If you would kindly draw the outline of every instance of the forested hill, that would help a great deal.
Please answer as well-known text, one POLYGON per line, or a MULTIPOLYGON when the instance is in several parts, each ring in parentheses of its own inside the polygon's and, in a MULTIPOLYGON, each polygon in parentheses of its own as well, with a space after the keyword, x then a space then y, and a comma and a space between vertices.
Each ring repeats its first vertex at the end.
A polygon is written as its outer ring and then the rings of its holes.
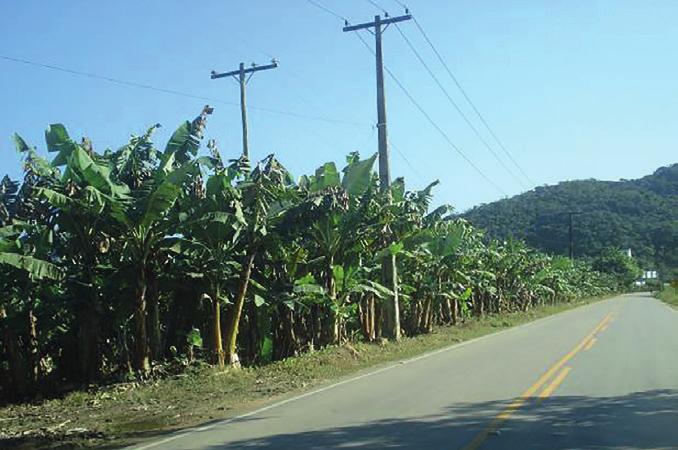
POLYGON ((646 269, 654 266, 661 271, 672 270, 675 276, 678 269, 678 163, 667 167, 661 167, 652 174, 636 180, 600 181, 592 179, 562 182, 556 185, 539 187, 517 196, 478 206, 462 215, 475 225, 486 229, 490 236, 504 239, 510 236, 524 240, 532 246, 557 254, 568 254, 568 241, 569 211, 579 212, 573 218, 574 256, 595 256, 603 247, 612 246, 630 248, 646 269))

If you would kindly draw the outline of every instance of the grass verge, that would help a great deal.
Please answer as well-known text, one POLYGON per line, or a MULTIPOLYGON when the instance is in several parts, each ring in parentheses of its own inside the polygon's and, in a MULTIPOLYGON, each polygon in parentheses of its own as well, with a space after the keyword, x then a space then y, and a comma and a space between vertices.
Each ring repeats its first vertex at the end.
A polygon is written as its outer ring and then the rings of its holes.
POLYGON ((678 308, 678 289, 675 287, 670 285, 666 285, 663 290, 656 292, 655 296, 669 305, 675 308, 678 308))
POLYGON ((409 358, 427 352, 525 323, 602 299, 598 298, 539 307, 525 313, 514 313, 469 320, 460 326, 436 328, 431 334, 405 338, 399 343, 389 342, 380 344, 355 342, 345 346, 329 348, 259 367, 218 371, 211 368, 195 369, 181 375, 149 383, 126 383, 71 393, 63 398, 31 404, 11 405, 0 408, 0 447, 19 449, 64 449, 90 447, 105 448, 116 448, 173 430, 231 417, 363 370, 387 363, 409 358))

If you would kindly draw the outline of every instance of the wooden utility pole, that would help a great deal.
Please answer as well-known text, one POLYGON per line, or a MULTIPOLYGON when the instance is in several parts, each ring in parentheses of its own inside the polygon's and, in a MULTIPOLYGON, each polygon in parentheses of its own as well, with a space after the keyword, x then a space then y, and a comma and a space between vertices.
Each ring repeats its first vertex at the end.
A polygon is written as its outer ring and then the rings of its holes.
POLYGON ((574 259, 574 245, 573 224, 573 216, 576 215, 582 214, 582 212, 578 211, 570 211, 568 212, 569 218, 569 255, 570 259, 574 259))
POLYGON ((569 212, 569 255, 570 259, 574 258, 573 234, 573 213, 569 212))
MULTIPOLYGON (((379 171, 380 188, 382 192, 388 192, 391 182, 387 128, 382 42, 382 33, 391 24, 409 20, 413 17, 409 13, 405 15, 391 18, 387 15, 383 20, 380 15, 376 15, 373 22, 354 25, 345 24, 343 31, 348 32, 366 29, 373 33, 375 37, 376 75, 377 89, 377 116, 379 171)), ((382 276, 384 284, 394 292, 393 300, 384 302, 382 331, 388 339, 400 340, 400 323, 396 255, 389 255, 382 261, 382 276)))
POLYGON ((234 78, 239 82, 240 88, 240 100, 242 127, 243 155, 249 159, 248 130, 248 126, 246 104, 246 86, 253 73, 259 71, 277 68, 278 64, 276 60, 272 60, 271 64, 263 66, 258 66, 253 63, 250 68, 245 68, 245 64, 241 62, 238 70, 224 73, 217 73, 214 71, 211 72, 211 79, 215 79, 232 76, 234 78))
POLYGON ((386 104, 385 98, 384 81, 383 53, 382 48, 382 34, 388 25, 394 23, 411 20, 412 16, 409 14, 401 16, 381 19, 380 15, 376 15, 373 22, 351 25, 346 24, 342 31, 346 32, 355 31, 363 29, 367 29, 373 33, 375 37, 376 72, 377 92, 377 119, 379 162, 379 170, 380 188, 384 191, 388 189, 391 182, 387 133, 386 104))

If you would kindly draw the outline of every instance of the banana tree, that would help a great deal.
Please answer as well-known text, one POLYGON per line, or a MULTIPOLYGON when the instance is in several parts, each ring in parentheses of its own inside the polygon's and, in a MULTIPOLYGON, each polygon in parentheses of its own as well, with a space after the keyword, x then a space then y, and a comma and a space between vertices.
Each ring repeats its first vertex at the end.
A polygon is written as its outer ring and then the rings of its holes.
POLYGON ((40 374, 39 368, 40 352, 39 348, 37 310, 41 304, 44 291, 42 283, 46 280, 59 280, 62 274, 58 267, 45 259, 49 258, 51 232, 43 226, 30 224, 8 218, 12 223, 0 227, 0 288, 4 294, 0 302, 0 341, 3 345, 8 364, 11 396, 19 400, 36 389, 40 374))
POLYGON ((62 272, 49 261, 52 235, 49 229, 38 222, 44 218, 45 209, 37 205, 33 196, 35 188, 47 182, 52 175, 50 171, 42 171, 42 160, 38 159, 34 149, 29 148, 20 136, 14 135, 17 149, 24 159, 24 177, 22 186, 6 177, 0 183, 0 288, 4 294, 0 303, 0 334, 9 367, 10 392, 17 398, 22 398, 37 387, 40 359, 36 310, 41 302, 42 280, 59 280, 62 272))
POLYGON ((242 313, 251 279, 253 264, 255 259, 264 245, 270 232, 275 230, 277 223, 281 220, 295 195, 294 183, 289 173, 273 155, 269 155, 255 167, 252 171, 241 179, 236 188, 241 192, 242 211, 245 223, 238 245, 241 253, 239 277, 235 294, 226 322, 224 337, 226 347, 225 352, 225 359, 228 364, 236 367, 240 365, 237 349, 237 340, 242 313))
POLYGON ((316 338, 328 343, 339 343, 341 339, 341 311, 343 300, 337 296, 336 275, 336 267, 360 266, 360 256, 370 243, 370 213, 369 208, 373 205, 371 193, 377 190, 372 170, 376 155, 361 161, 357 153, 351 153, 347 159, 348 163, 341 177, 334 163, 327 163, 319 167, 314 175, 301 177, 300 184, 303 200, 294 213, 295 221, 305 229, 310 249, 310 257, 317 265, 317 279, 322 280, 329 306, 329 326, 324 328, 327 332, 316 338))
POLYGON ((312 264, 309 260, 309 252, 295 231, 295 227, 289 228, 285 225, 280 224, 276 227, 276 231, 266 242, 266 247, 261 253, 266 262, 261 264, 256 274, 265 286, 265 292, 259 288, 260 296, 255 296, 249 310, 250 350, 257 353, 259 358, 277 360, 296 355, 303 350, 314 351, 320 343, 320 336, 322 332, 322 325, 319 319, 319 310, 325 303, 325 289, 317 283, 311 270, 312 264), (270 356, 267 347, 267 340, 270 339, 270 356))
POLYGON ((77 364, 80 378, 86 381, 97 377, 101 363, 100 343, 101 321, 104 305, 100 284, 108 262, 108 253, 111 243, 118 238, 124 227, 129 190, 126 185, 116 182, 112 177, 108 160, 94 152, 89 141, 85 140, 80 144, 73 141, 62 124, 52 124, 45 133, 48 151, 57 153, 50 166, 55 169, 63 166, 63 176, 49 185, 36 188, 37 196, 47 201, 52 208, 53 217, 51 225, 55 233, 57 245, 62 255, 62 260, 66 273, 65 288, 68 296, 72 298, 76 316, 78 351, 77 364))
POLYGON ((243 173, 243 161, 237 160, 227 168, 217 166, 214 174, 208 178, 206 185, 206 194, 193 209, 191 216, 186 215, 181 226, 183 236, 173 248, 189 256, 195 271, 201 274, 207 280, 208 290, 206 297, 211 304, 210 317, 210 336, 208 347, 213 363, 219 366, 224 366, 225 358, 222 341, 221 320, 221 305, 229 302, 225 285, 237 277, 241 267, 237 259, 239 241, 247 224, 242 210, 241 193, 232 183, 243 173))
POLYGON ((133 309, 134 335, 134 343, 132 353, 132 366, 134 370, 145 372, 149 370, 151 353, 155 357, 159 356, 160 330, 158 312, 157 296, 152 296, 151 313, 150 317, 151 331, 150 347, 147 326, 147 314, 149 281, 157 277, 156 261, 167 237, 172 234, 173 225, 169 218, 169 214, 186 186, 199 174, 199 161, 191 158, 196 156, 203 136, 206 119, 211 111, 207 106, 193 122, 186 121, 174 132, 152 174, 141 181, 138 188, 132 192, 131 201, 125 212, 123 220, 126 228, 124 236, 123 252, 126 264, 133 268, 135 281, 133 309))

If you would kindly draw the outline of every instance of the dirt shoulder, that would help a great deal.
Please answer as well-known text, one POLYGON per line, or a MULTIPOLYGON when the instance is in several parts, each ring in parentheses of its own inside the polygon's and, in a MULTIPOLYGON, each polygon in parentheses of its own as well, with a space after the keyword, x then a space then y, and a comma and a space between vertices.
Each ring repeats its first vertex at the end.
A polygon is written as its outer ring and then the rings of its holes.
POLYGON ((678 308, 678 288, 671 285, 667 285, 664 289, 655 293, 655 297, 663 301, 674 308, 678 308))

